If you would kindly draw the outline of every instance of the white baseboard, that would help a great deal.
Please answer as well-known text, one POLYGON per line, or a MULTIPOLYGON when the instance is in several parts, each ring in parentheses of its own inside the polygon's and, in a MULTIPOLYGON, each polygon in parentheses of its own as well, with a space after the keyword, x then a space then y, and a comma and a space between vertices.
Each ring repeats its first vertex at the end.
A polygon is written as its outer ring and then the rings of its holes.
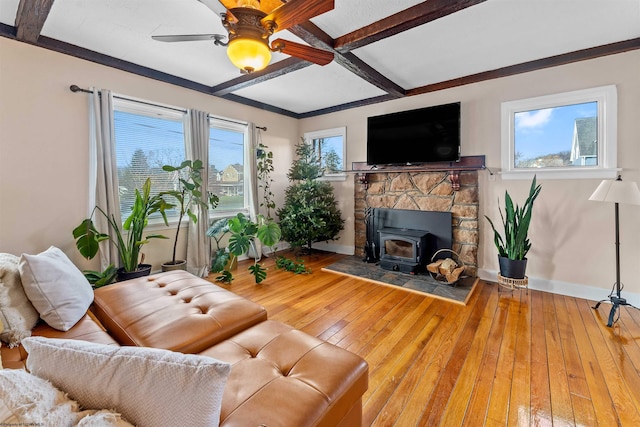
MULTIPOLYGON (((529 288, 536 290, 580 298, 594 301, 598 301, 608 299, 610 289, 595 287, 579 284, 533 277, 529 277, 529 288)), ((481 279, 490 281, 497 282, 498 271, 479 269, 477 274, 481 279)), ((621 296, 626 299, 628 303, 640 308, 640 294, 623 291, 621 296)))

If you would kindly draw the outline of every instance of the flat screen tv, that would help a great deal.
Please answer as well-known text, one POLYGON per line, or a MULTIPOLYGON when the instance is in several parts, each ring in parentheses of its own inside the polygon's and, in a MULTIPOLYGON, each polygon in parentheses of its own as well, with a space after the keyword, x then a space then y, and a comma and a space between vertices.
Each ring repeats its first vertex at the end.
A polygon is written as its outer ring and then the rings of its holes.
POLYGON ((372 165, 409 165, 434 162, 459 161, 460 157, 460 102, 371 117, 368 118, 367 135, 367 164, 372 165))

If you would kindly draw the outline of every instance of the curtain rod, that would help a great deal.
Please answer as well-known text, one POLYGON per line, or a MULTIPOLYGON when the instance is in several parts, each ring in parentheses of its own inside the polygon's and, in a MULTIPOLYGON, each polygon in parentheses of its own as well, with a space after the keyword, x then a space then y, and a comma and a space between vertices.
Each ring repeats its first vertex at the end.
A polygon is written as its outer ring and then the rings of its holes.
MULTIPOLYGON (((81 88, 74 84, 69 87, 70 90, 75 93, 75 92, 94 93, 90 90, 81 88)), ((117 98, 125 100, 137 102, 153 106, 159 106, 159 105, 147 102, 132 99, 120 96, 114 95, 114 98, 117 98)), ((223 118, 211 116, 209 113, 209 117, 213 117, 217 119, 234 123, 243 124, 243 123, 223 118)), ((186 109, 182 109, 163 106, 161 107, 165 108, 169 108, 177 111, 186 112, 186 109)), ((266 132, 267 130, 267 126, 256 126, 256 128, 262 130, 266 132)))

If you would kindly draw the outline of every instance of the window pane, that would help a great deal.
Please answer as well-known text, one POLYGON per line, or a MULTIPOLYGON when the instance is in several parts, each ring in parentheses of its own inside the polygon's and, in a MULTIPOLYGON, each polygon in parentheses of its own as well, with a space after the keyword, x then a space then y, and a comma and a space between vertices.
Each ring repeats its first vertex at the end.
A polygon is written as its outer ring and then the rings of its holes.
POLYGON ((226 126, 219 126, 212 122, 210 130, 209 149, 209 191, 219 196, 219 202, 217 210, 238 210, 245 209, 245 176, 244 167, 245 133, 244 129, 230 129, 226 126))
POLYGON ((344 170, 343 147, 343 137, 341 136, 335 136, 313 139, 312 144, 317 151, 326 174, 332 174, 339 173, 344 170))
POLYGON ((515 113, 514 144, 514 162, 515 168, 540 168, 594 166, 598 165, 598 102, 587 102, 556 107, 525 111, 515 113))
MULTIPOLYGON (((116 110, 114 114, 117 166, 119 182, 120 207, 123 221, 130 214, 135 198, 135 190, 140 189, 149 176, 152 181, 152 195, 162 191, 173 189, 170 174, 161 170, 164 164, 178 165, 185 159, 184 136, 182 117, 180 113, 163 115, 159 114, 148 115, 116 110)), ((177 216, 177 212, 168 212, 168 216, 177 216)))

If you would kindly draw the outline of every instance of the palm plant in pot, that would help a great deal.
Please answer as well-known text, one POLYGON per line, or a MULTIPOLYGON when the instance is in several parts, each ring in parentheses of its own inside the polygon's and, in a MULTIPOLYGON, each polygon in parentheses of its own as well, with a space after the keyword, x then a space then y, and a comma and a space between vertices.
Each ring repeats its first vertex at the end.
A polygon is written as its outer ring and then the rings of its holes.
MULTIPOLYGON (((79 252, 87 259, 93 259, 98 252, 100 242, 108 240, 115 245, 118 251, 120 266, 117 270, 117 280, 119 281, 150 274, 151 265, 143 264, 144 256, 141 252, 141 247, 151 239, 156 238, 166 239, 166 236, 155 234, 143 237, 144 230, 148 224, 148 217, 157 212, 161 214, 165 223, 168 224, 165 211, 173 206, 169 204, 159 195, 151 196, 151 181, 148 177, 141 190, 136 189, 134 205, 130 214, 125 220, 123 224, 119 224, 113 215, 109 216, 100 206, 95 206, 90 217, 85 219, 72 231, 79 252), (93 217, 96 212, 102 214, 108 222, 111 235, 98 231, 93 222, 93 217)), ((90 281, 94 281, 101 285, 109 284, 113 279, 113 265, 110 265, 103 273, 88 271, 84 274, 90 281)))
POLYGON ((503 227, 504 235, 501 235, 490 218, 485 215, 485 217, 489 222, 494 232, 494 242, 498 251, 500 270, 500 276, 515 279, 524 279, 525 275, 527 259, 526 256, 531 246, 528 236, 528 231, 531 220, 533 205, 541 190, 541 186, 536 183, 535 175, 530 186, 529 194, 523 206, 521 207, 514 203, 508 191, 505 191, 505 214, 499 209, 503 227))
POLYGON ((171 260, 162 264, 162 271, 181 269, 186 269, 186 260, 176 260, 176 253, 178 240, 181 228, 182 220, 186 214, 195 225, 198 220, 197 215, 191 210, 195 206, 206 208, 210 206, 213 210, 218 205, 219 199, 215 194, 210 193, 208 197, 208 204, 203 200, 201 171, 203 168, 203 164, 201 160, 184 160, 180 166, 165 165, 161 168, 167 172, 173 174, 174 190, 160 192, 161 197, 169 196, 175 200, 178 211, 178 221, 174 240, 171 260))

